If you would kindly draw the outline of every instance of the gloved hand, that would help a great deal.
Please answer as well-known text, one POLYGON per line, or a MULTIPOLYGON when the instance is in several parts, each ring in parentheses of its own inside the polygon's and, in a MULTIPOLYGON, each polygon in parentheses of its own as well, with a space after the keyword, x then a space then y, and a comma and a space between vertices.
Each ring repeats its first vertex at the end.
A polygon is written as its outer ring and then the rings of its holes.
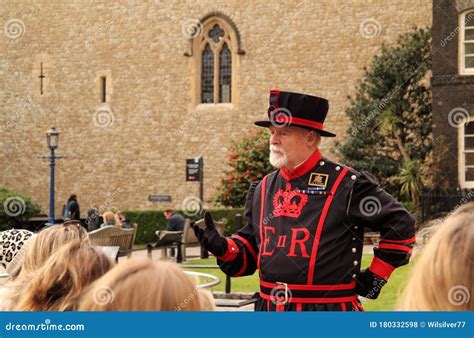
POLYGON ((369 299, 377 299, 382 288, 387 282, 386 280, 370 271, 369 269, 365 269, 357 276, 356 281, 356 293, 361 296, 365 297, 369 299))
POLYGON ((205 229, 201 229, 196 223, 192 222, 191 225, 193 229, 196 236, 204 248, 209 251, 217 257, 224 255, 228 248, 227 240, 219 234, 217 230, 213 221, 212 216, 209 212, 205 212, 204 216, 205 224, 205 229))

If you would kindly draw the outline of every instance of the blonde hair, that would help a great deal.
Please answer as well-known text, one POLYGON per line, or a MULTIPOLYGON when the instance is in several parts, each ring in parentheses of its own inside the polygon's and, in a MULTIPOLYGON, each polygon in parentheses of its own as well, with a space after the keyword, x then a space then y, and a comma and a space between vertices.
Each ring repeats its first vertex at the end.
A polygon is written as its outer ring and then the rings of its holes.
POLYGON ((26 248, 21 266, 20 271, 16 277, 5 284, 3 290, 0 291, 0 298, 2 301, 0 304, 0 310, 12 310, 23 290, 29 282, 34 272, 42 266, 51 255, 63 245, 74 240, 88 241, 88 235, 84 228, 76 221, 69 221, 62 224, 51 226, 40 231, 30 242, 26 248))
POLYGON ((20 274, 26 273, 27 274, 33 272, 38 268, 60 247, 66 243, 76 239, 83 240, 88 240, 88 235, 86 231, 78 222, 70 221, 63 224, 55 225, 46 228, 39 232, 25 253, 25 258, 22 265, 22 270, 20 274))
POLYGON ((108 222, 110 221, 114 221, 114 225, 116 221, 115 216, 115 215, 112 211, 108 211, 103 214, 103 223, 107 225, 108 222))
POLYGON ((23 311, 69 311, 74 309, 78 300, 87 286, 112 268, 113 264, 109 258, 103 253, 95 249, 87 242, 82 242, 78 239, 65 245, 55 252, 35 274, 28 286, 20 298, 16 310, 23 311))
POLYGON ((121 263, 90 286, 80 301, 79 311, 197 311, 201 310, 197 289, 189 277, 174 263, 161 261, 155 262, 145 258, 132 258, 121 263))
POLYGON ((212 294, 209 290, 205 290, 205 289, 200 288, 196 290, 198 291, 198 297, 200 302, 201 310, 204 311, 215 311, 216 309, 214 298, 212 294))
POLYGON ((398 305, 399 310, 428 311, 473 311, 474 305, 472 298, 474 294, 474 238, 474 203, 468 203, 458 209, 443 222, 431 238, 421 254, 412 272, 411 276, 398 305))

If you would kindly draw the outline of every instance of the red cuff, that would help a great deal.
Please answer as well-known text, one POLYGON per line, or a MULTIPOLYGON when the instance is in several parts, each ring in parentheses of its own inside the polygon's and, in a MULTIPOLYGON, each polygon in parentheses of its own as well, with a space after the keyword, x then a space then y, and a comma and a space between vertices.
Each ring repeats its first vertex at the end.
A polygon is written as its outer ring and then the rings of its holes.
POLYGON ((375 257, 372 261, 371 266, 370 264, 369 270, 375 274, 387 280, 395 269, 395 267, 394 267, 388 263, 380 259, 375 257))
POLYGON ((230 261, 234 260, 239 252, 239 248, 235 242, 230 238, 226 238, 227 242, 227 250, 225 254, 221 256, 217 257, 217 259, 225 261, 230 261))

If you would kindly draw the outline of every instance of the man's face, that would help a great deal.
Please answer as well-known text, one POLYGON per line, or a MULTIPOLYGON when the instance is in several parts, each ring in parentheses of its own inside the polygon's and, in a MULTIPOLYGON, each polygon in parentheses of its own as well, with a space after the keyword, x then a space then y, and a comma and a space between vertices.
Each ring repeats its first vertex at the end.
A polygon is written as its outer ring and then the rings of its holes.
POLYGON ((171 214, 170 212, 166 212, 166 210, 164 213, 165 219, 169 220, 168 219, 170 218, 171 214))
POLYGON ((274 167, 279 168, 287 167, 289 165, 295 165, 301 162, 301 154, 307 149, 308 143, 307 138, 309 131, 303 128, 289 126, 281 127, 269 126, 270 136, 270 162, 274 167))

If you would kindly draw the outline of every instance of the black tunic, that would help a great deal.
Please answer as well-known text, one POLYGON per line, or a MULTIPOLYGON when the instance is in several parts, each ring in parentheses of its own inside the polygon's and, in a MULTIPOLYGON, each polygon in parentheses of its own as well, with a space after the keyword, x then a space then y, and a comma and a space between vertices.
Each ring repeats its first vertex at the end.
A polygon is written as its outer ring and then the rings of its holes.
POLYGON ((374 251, 374 259, 369 269, 378 276, 387 279, 395 268, 408 263, 414 241, 414 219, 400 203, 378 186, 377 182, 367 173, 359 172, 321 157, 318 150, 311 157, 293 171, 275 170, 249 189, 244 214, 249 223, 228 239, 228 251, 217 260, 220 267, 226 274, 234 277, 250 275, 259 269, 261 298, 256 309, 263 311, 357 311, 362 310, 355 291, 355 279, 359 273, 363 247, 364 226, 381 233, 381 241, 374 251))

